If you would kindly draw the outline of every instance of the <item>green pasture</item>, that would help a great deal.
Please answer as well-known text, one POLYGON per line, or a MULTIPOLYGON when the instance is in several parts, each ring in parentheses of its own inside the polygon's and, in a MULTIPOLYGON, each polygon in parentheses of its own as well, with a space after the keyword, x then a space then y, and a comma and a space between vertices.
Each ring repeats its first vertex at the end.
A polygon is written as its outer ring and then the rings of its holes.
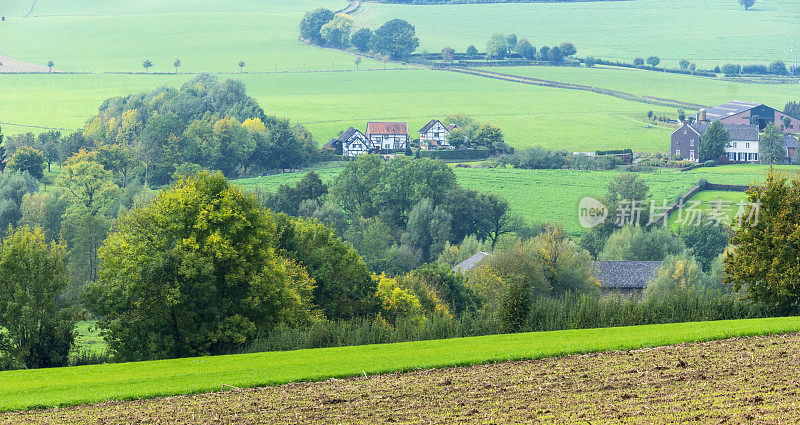
MULTIPOLYGON (((411 135, 432 118, 458 113, 468 114, 481 121, 490 122, 502 128, 509 143, 516 147, 539 145, 573 151, 593 151, 597 149, 631 148, 636 151, 655 152, 666 151, 671 128, 657 126, 646 128, 646 112, 652 108, 661 114, 673 113, 672 109, 626 101, 593 93, 525 85, 454 73, 419 69, 415 70, 383 70, 348 72, 327 72, 219 75, 223 78, 233 78, 244 82, 248 91, 268 113, 289 118, 308 127, 319 142, 324 142, 349 126, 364 130, 368 120, 407 120, 411 135)), ((0 122, 75 129, 83 126, 105 98, 152 90, 162 85, 178 86, 192 77, 187 75, 7 75, 0 79, 0 122)), ((27 127, 3 125, 4 134, 32 131, 27 127)))
POLYGON ((630 62, 636 57, 660 56, 665 65, 676 66, 679 59, 686 58, 704 67, 711 67, 729 62, 764 62, 780 59, 791 62, 790 46, 797 33, 796 24, 800 19, 800 11, 795 0, 759 0, 750 11, 746 11, 734 0, 639 0, 629 1, 513 3, 501 4, 410 5, 365 3, 356 16, 357 24, 375 28, 388 19, 400 17, 415 25, 421 42, 420 51, 438 52, 446 46, 462 52, 473 43, 481 52, 492 33, 513 33, 529 39, 535 47, 552 46, 568 40, 576 45, 579 57, 587 55, 630 62))
MULTIPOLYGON (((604 88, 622 91, 636 95, 666 98, 709 106, 714 106, 733 100, 744 100, 764 103, 782 111, 787 101, 795 101, 800 98, 800 84, 760 84, 735 82, 683 75, 622 68, 597 66, 593 68, 579 67, 537 67, 518 67, 488 68, 489 71, 542 79, 604 88)), ((676 117, 674 111, 670 117, 676 117)))
MULTIPOLYGON (((297 2, 242 0, 223 2, 176 0, 164 1, 148 0, 143 2, 83 0, 68 3, 56 0, 37 1, 31 17, 23 18, 15 1, 10 6, 0 6, 0 13, 8 7, 7 20, 0 25, 0 53, 25 61, 42 65, 53 59, 57 68, 65 71, 100 72, 145 72, 141 65, 146 57, 154 63, 149 72, 173 72, 175 58, 181 58, 183 72, 238 72, 241 59, 246 63, 245 71, 254 72, 354 69, 354 55, 303 45, 297 41, 299 23, 305 11, 322 6, 337 10, 345 5, 345 1, 327 0, 302 0, 297 2)), ((384 67, 381 62, 364 59, 360 65, 362 69, 384 67)))
POLYGON ((720 223, 728 225, 735 222, 736 216, 745 213, 744 206, 738 205, 746 201, 746 196, 744 192, 722 191, 701 191, 688 200, 685 207, 671 214, 668 220, 668 224, 672 227, 697 225, 708 223, 718 224, 720 223))
MULTIPOLYGON (((560 223, 571 235, 580 235, 586 231, 578 224, 578 204, 583 197, 599 197, 606 193, 608 183, 621 171, 543 170, 528 170, 508 168, 454 168, 459 183, 462 187, 501 196, 509 202, 512 212, 521 216, 529 223, 540 222, 560 223)), ((650 188, 651 200, 659 206, 671 203, 703 179, 713 183, 722 184, 748 185, 764 179, 769 166, 763 165, 730 165, 710 168, 701 168, 686 172, 665 169, 641 174, 650 188)), ((304 172, 298 172, 236 180, 237 184, 247 188, 259 187, 273 191, 281 184, 293 184, 303 176, 304 172)), ((330 182, 335 178, 341 168, 326 167, 317 170, 324 182, 330 182)), ((782 166, 778 169, 789 171, 800 171, 800 166, 782 166)))
POLYGON ((623 350, 762 334, 800 331, 800 317, 778 318, 703 322, 500 335, 442 340, 235 355, 46 369, 0 372, 0 411, 150 397, 217 391, 225 384, 240 387, 250 387, 411 370, 476 364, 500 361, 538 358, 612 350, 623 350))

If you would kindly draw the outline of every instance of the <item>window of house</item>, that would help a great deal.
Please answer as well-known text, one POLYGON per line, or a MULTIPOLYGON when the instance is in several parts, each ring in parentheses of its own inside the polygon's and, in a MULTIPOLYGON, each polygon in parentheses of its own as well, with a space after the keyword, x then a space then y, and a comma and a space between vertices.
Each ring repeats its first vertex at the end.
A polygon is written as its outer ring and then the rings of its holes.
POLYGON ((691 138, 693 139, 690 139, 690 146, 695 146, 695 139, 691 138))
POLYGON ((737 143, 736 142, 732 142, 731 145, 732 148, 736 148, 737 147, 737 143))
POLYGON ((746 143, 746 144, 745 148, 748 149, 750 148, 750 143, 746 143))
POLYGON ((675 156, 678 157, 681 155, 680 152, 679 148, 678 150, 677 148, 675 151, 675 156))

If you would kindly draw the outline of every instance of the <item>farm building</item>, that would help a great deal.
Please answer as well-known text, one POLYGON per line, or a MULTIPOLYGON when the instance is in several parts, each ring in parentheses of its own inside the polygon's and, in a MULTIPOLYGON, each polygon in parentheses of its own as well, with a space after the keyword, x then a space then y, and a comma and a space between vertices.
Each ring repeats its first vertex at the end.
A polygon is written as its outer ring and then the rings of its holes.
MULTIPOLYGON (((730 144, 726 149, 726 153, 730 161, 739 162, 758 162, 760 136, 758 125, 723 124, 725 130, 730 134, 731 140, 730 144)), ((710 125, 706 123, 686 123, 671 134, 670 159, 681 159, 699 162, 699 147, 703 137, 710 125)), ((788 162, 794 163, 797 157, 797 138, 785 133, 784 149, 788 162)))
POLYGON ((420 148, 424 150, 443 149, 454 149, 447 141, 447 137, 450 131, 458 127, 454 124, 446 126, 437 119, 434 119, 430 121, 418 131, 420 143, 420 148))
POLYGON ((592 266, 592 272, 593 276, 600 284, 602 295, 608 295, 619 294, 627 298, 640 298, 648 282, 657 276, 657 271, 661 264, 661 261, 595 261, 592 266))
POLYGON ((368 142, 366 136, 360 131, 350 126, 349 128, 340 134, 339 137, 332 139, 323 146, 334 150, 338 155, 342 155, 346 157, 354 157, 361 154, 368 153, 371 151, 371 147, 368 142))
POLYGON ((375 149, 379 152, 394 152, 404 150, 408 142, 408 128, 406 122, 368 122, 366 134, 367 138, 370 143, 371 147, 375 149))
POLYGON ((452 270, 454 272, 466 273, 474 269, 480 265, 486 258, 491 257, 492 254, 487 252, 479 251, 454 267, 452 270))
POLYGON ((757 124, 760 130, 762 130, 771 124, 778 126, 782 131, 790 133, 800 133, 800 118, 793 117, 775 109, 760 103, 733 101, 714 107, 700 110, 696 117, 696 122, 709 124, 717 120, 725 124, 744 125, 757 124), (790 125, 786 126, 784 122, 787 117, 790 125))

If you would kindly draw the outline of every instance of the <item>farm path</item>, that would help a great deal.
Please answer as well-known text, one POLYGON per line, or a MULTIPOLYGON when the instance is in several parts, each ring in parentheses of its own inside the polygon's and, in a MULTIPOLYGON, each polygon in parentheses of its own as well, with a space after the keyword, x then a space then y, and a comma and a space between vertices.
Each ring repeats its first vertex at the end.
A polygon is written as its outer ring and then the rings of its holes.
POLYGON ((691 110, 698 110, 707 106, 672 99, 668 99, 649 96, 639 96, 624 92, 605 88, 553 81, 507 74, 484 70, 461 67, 446 67, 442 68, 433 68, 483 77, 518 83, 534 85, 555 88, 587 91, 610 96, 630 101, 668 107, 683 108, 691 110))
POLYGON ((140 423, 427 423, 723 423, 794 423, 800 415, 800 334, 745 338, 629 351, 623 351, 405 373, 311 383, 298 383, 272 387, 197 395, 101 404, 48 410, 0 414, 0 423, 101 423, 105 424, 140 423))
MULTIPOLYGON (((50 73, 50 70, 47 66, 35 64, 18 60, 12 57, 0 54, 0 73, 50 73)), ((59 73, 64 72, 56 68, 52 68, 52 73, 59 73)))

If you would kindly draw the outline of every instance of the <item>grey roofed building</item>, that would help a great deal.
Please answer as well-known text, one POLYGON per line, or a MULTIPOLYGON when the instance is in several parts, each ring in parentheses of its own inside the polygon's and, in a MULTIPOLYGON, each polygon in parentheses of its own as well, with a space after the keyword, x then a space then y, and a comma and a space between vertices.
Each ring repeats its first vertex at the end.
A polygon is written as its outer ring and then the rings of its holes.
POLYGON ((637 297, 641 295, 649 281, 656 277, 657 271, 661 264, 661 261, 595 261, 592 266, 592 273, 595 279, 600 283, 602 294, 617 293, 630 297, 637 297))
MULTIPOLYGON (((735 141, 759 141, 759 126, 753 125, 723 124, 723 126, 730 135, 730 140, 735 141)), ((698 132, 702 137, 708 130, 710 124, 700 123, 693 123, 689 125, 698 132)))
POLYGON ((454 267, 452 270, 454 272, 458 272, 465 273, 471 271, 482 263, 486 258, 491 256, 493 254, 487 252, 479 251, 454 267))
POLYGON ((784 134, 784 147, 787 148, 795 148, 795 150, 798 146, 798 139, 795 137, 789 134, 784 134))
POLYGON ((732 101, 721 105, 706 109, 706 116, 708 121, 712 122, 716 120, 720 120, 763 105, 762 103, 747 102, 739 101, 732 101))

